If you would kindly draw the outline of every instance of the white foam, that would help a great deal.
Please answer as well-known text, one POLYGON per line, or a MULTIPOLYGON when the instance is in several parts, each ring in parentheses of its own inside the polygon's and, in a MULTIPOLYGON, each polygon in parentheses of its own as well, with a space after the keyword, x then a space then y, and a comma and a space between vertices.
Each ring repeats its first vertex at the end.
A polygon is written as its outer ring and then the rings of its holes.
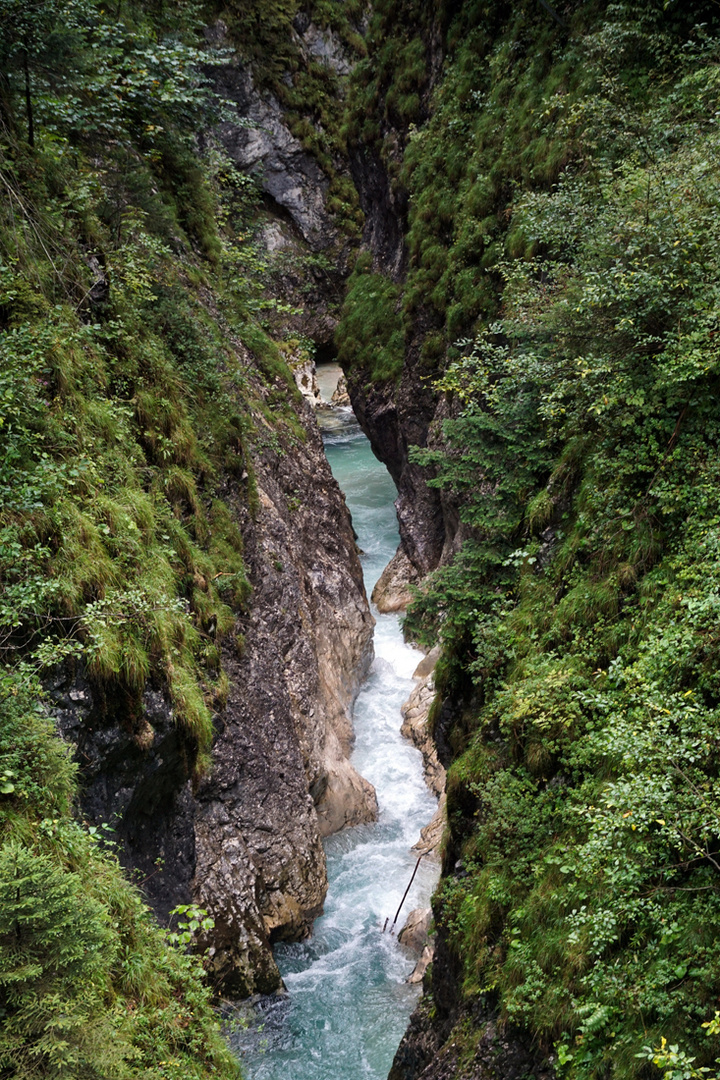
MULTIPOLYGON (((250 1080, 384 1080, 419 990, 404 982, 414 963, 390 933, 381 933, 386 918, 392 922, 417 861, 410 849, 435 811, 435 802, 423 781, 420 753, 402 738, 400 708, 414 687, 413 673, 422 655, 404 642, 396 615, 376 615, 375 660, 368 681, 356 700, 354 719, 356 742, 352 762, 376 787, 380 809, 378 822, 343 831, 325 841, 330 886, 323 917, 318 920, 309 941, 277 947, 276 954, 290 995, 287 1003, 262 1005, 261 1025, 267 1020, 267 1033, 255 1029, 233 1039, 248 1052, 243 1062, 250 1080)), ((393 508, 394 488, 385 470, 374 458, 355 421, 333 412, 333 433, 327 441, 329 459, 350 507, 361 550, 368 593, 394 552, 399 534, 393 508)), ((398 923, 414 907, 427 904, 437 876, 437 868, 426 860, 421 863, 398 923)))

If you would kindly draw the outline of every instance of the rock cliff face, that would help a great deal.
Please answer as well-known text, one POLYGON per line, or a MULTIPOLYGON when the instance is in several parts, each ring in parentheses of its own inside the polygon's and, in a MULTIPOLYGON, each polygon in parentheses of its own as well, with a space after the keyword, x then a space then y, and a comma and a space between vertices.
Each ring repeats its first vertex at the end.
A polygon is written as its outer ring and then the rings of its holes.
MULTIPOLYGON (((552 1080, 553 1070, 539 1053, 531 1048, 526 1034, 511 1027, 501 1030, 494 1016, 491 1003, 482 1003, 471 1013, 461 1013, 452 1009, 433 1011, 427 995, 413 1015, 407 1032, 396 1054, 388 1080, 521 1080, 527 1076, 538 1080, 552 1080), (473 1049, 468 1057, 467 1030, 473 1030, 473 1049), (458 1030, 457 1042, 453 1037, 458 1030)), ((442 963, 436 946, 431 979, 438 980, 442 963)), ((451 992, 458 975, 448 972, 444 979, 451 992)))
POLYGON ((220 139, 231 158, 242 171, 256 170, 263 189, 294 223, 306 241, 316 250, 327 248, 336 237, 336 230, 324 207, 328 182, 319 166, 287 128, 278 102, 270 95, 261 95, 255 90, 250 70, 239 63, 222 69, 215 78, 219 96, 235 103, 243 123, 223 122, 219 128, 220 139))
POLYGON ((162 915, 179 902, 195 901, 210 912, 216 923, 206 942, 217 983, 230 995, 272 991, 281 982, 269 947, 273 940, 303 937, 322 908, 327 885, 321 837, 344 826, 372 819, 377 811, 373 788, 354 771, 347 758, 352 741, 350 705, 372 657, 372 626, 350 518, 328 466, 310 407, 298 404, 307 436, 281 435, 255 456, 258 507, 253 517, 243 494, 228 477, 225 497, 235 508, 244 537, 253 592, 248 612, 223 642, 223 666, 230 679, 227 702, 216 710, 212 767, 208 775, 192 779, 193 745, 177 728, 161 688, 147 688, 139 711, 114 698, 112 687, 93 687, 84 677, 58 678, 53 690, 60 729, 77 745, 85 783, 84 813, 94 821, 114 821, 124 863, 135 869, 146 893, 162 915))
MULTIPOLYGON (((338 244, 339 235, 335 222, 326 207, 328 179, 316 160, 290 131, 280 104, 272 93, 257 91, 250 67, 236 56, 228 65, 215 69, 213 76, 218 97, 235 106, 237 118, 224 119, 216 131, 229 157, 243 172, 255 174, 263 191, 299 231, 306 243, 314 250, 319 251, 338 244)), ((322 31, 305 18, 300 17, 292 31, 302 54, 315 58, 341 75, 349 74, 350 65, 338 40, 331 30, 322 31)), ((227 28, 221 20, 206 30, 206 38, 215 44, 228 45, 227 28)))
MULTIPOLYGON (((406 362, 399 385, 369 383, 365 372, 354 369, 348 375, 348 386, 354 411, 378 458, 386 464, 398 489, 396 504, 401 538, 400 553, 397 563, 391 569, 380 584, 378 595, 387 587, 396 592, 405 576, 407 580, 416 579, 438 566, 446 540, 446 530, 440 494, 426 485, 427 471, 409 461, 408 448, 414 445, 423 447, 428 444, 429 430, 438 410, 437 397, 412 364, 406 362)), ((397 610, 397 605, 385 609, 397 610)))
POLYGON ((286 454, 267 453, 258 464, 259 511, 253 526, 245 522, 253 587, 252 611, 242 631, 244 641, 240 657, 229 643, 223 663, 231 679, 231 689, 214 752, 214 770, 198 789, 195 823, 196 855, 193 893, 216 917, 216 968, 225 985, 232 971, 271 970, 269 981, 254 981, 257 989, 268 989, 277 978, 266 957, 267 941, 303 936, 320 912, 326 888, 325 865, 320 838, 346 825, 371 819, 377 810, 373 791, 346 759, 353 739, 348 709, 371 658, 372 619, 367 607, 351 525, 339 491, 330 474, 310 410, 305 410, 309 439, 286 454))
MULTIPOLYGON (((348 825, 373 819, 377 809, 374 790, 348 763, 353 736, 349 709, 372 658, 372 624, 349 514, 327 464, 311 407, 297 402, 299 429, 272 423, 267 406, 289 387, 260 380, 242 344, 233 341, 257 396, 267 403, 253 418, 257 431, 247 473, 226 476, 221 494, 241 529, 252 593, 248 608, 220 644, 228 692, 215 702, 215 734, 210 771, 197 775, 195 742, 176 723, 162 685, 148 686, 138 700, 128 700, 114 685, 93 683, 81 672, 58 672, 52 690, 58 722, 65 737, 76 745, 83 778, 83 813, 94 822, 113 822, 120 856, 163 919, 177 904, 195 902, 210 912, 216 924, 204 942, 217 986, 230 995, 270 992, 281 984, 271 950, 272 941, 305 936, 322 909, 327 885, 322 838, 348 825)), ((199 134, 201 142, 220 141, 239 170, 254 176, 265 197, 254 226, 256 248, 266 256, 268 293, 287 305, 277 329, 284 338, 310 337, 321 350, 331 348, 344 267, 343 241, 327 208, 328 181, 316 160, 291 133, 277 99, 256 87, 250 68, 237 57, 210 73, 226 106, 226 118, 216 131, 199 134)), ((343 76, 350 69, 338 38, 300 16, 291 30, 301 51, 343 76)), ((227 45, 227 28, 220 21, 206 31, 209 40, 227 45)))
MULTIPOLYGON (((399 381, 373 382, 368 372, 356 366, 348 374, 348 386, 353 408, 376 456, 387 466, 399 491, 396 503, 400 534, 398 553, 379 581, 373 599, 381 611, 397 611, 407 606, 410 596, 407 588, 450 557, 465 537, 451 498, 426 485, 431 473, 409 460, 409 448, 433 446, 439 441, 441 424, 448 415, 448 402, 433 389, 426 363, 421 359, 424 337, 438 328, 431 317, 421 310, 415 317, 407 338, 404 362, 399 381)), ((407 254, 404 237, 408 199, 400 184, 390 179, 387 162, 372 148, 361 146, 351 152, 352 171, 366 218, 362 244, 372 253, 374 268, 402 283, 407 267, 407 254)), ((436 28, 427 46, 427 64, 430 77, 426 93, 430 93, 441 72, 442 44, 436 28)), ((390 130, 390 143, 396 147, 396 160, 389 162, 398 171, 405 134, 390 130)))

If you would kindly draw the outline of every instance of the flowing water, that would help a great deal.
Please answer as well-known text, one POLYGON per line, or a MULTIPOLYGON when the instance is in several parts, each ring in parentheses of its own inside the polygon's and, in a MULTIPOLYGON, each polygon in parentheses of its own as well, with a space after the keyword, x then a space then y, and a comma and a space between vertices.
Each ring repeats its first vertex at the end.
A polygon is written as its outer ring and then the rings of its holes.
MULTIPOLYGON (((376 615, 375 661, 353 709, 356 740, 352 763, 376 788, 380 810, 378 822, 342 831, 326 840, 329 888, 324 915, 315 922, 312 937, 303 943, 277 945, 275 953, 288 993, 254 1000, 245 1010, 251 1026, 231 1036, 250 1080, 385 1080, 419 991, 405 982, 415 960, 383 926, 387 917, 392 921, 417 860, 410 850, 434 812, 436 803, 424 784, 420 754, 400 736, 400 709, 414 686, 412 674, 422 655, 404 643, 396 615, 376 615)), ((397 547, 398 533, 394 506, 395 488, 384 466, 377 461, 349 408, 318 413, 330 466, 347 499, 361 551, 368 594, 397 547)), ((437 866, 424 859, 404 905, 397 930, 412 907, 426 906, 437 877, 437 866)), ((319 369, 322 396, 328 400, 337 379, 336 370, 319 369)))

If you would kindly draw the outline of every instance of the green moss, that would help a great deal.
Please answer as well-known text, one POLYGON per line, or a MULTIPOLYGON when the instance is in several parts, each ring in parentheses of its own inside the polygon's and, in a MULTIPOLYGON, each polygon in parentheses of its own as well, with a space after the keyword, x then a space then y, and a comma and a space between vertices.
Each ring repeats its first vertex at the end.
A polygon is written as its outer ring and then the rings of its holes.
POLYGON ((340 325, 336 335, 339 361, 345 370, 357 368, 368 372, 373 381, 387 381, 397 379, 402 369, 404 353, 404 336, 398 311, 399 301, 399 290, 393 282, 379 274, 372 273, 370 259, 361 255, 349 280, 346 298, 342 309, 340 325))
POLYGON ((192 1080, 215 1076, 240 1079, 240 1067, 223 1044, 198 962, 170 946, 137 892, 123 878, 117 858, 99 840, 98 831, 85 829, 71 817, 76 775, 66 749, 39 704, 21 683, 4 677, 0 689, 0 977, 3 1022, 0 1034, 0 1061, 9 1074, 35 1079, 78 1076, 118 1080, 161 1075, 168 1061, 192 1080))

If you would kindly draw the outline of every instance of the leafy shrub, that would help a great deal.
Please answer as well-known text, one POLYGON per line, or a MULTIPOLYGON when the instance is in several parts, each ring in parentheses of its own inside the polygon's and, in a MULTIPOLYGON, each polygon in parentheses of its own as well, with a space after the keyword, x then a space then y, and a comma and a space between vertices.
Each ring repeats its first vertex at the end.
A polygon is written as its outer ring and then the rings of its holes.
POLYGON ((0 1064, 7 1076, 109 1078, 161 1076, 163 1063, 172 1060, 185 1076, 201 1079, 209 1075, 239 1077, 239 1067, 222 1043, 198 962, 171 947, 134 888, 124 880, 119 864, 97 828, 85 829, 71 817, 75 769, 36 696, 15 677, 5 676, 0 691, 0 1064))
MULTIPOLYGON (((494 246, 489 263, 499 287, 480 327, 437 383, 455 405, 440 449, 415 451, 415 460, 435 470, 433 484, 451 493, 472 538, 453 562, 431 575, 408 612, 407 630, 444 645, 437 682, 451 709, 434 708, 456 757, 448 775, 449 854, 464 870, 441 887, 436 912, 463 967, 465 997, 491 994, 505 1020, 520 1023, 549 1051, 555 1045, 564 1076, 582 1078, 637 1076, 646 1068, 643 1042, 669 1039, 705 1069, 718 1054, 717 1034, 699 1038, 720 988, 717 942, 719 828, 715 619, 718 591, 718 446, 716 328, 719 253, 716 112, 717 26, 691 27, 703 6, 665 14, 650 4, 619 4, 585 22, 580 8, 561 56, 552 35, 533 21, 533 50, 511 17, 484 41, 489 65, 476 99, 468 91, 467 75, 474 69, 459 43, 429 127, 411 140, 405 159, 414 193, 410 243, 416 278, 443 266, 427 227, 442 235, 442 192, 455 166, 446 145, 474 133, 472 168, 488 179, 488 191, 460 187, 442 286, 448 320, 468 281, 454 250, 455 237, 471 262, 463 193, 486 215, 492 189, 498 208, 514 179, 512 203, 505 215, 510 259, 494 246), (502 104, 515 145, 488 130, 502 104), (544 84, 542 123, 528 125, 544 84)), ((480 260, 496 242, 487 220, 476 231, 480 260)))

